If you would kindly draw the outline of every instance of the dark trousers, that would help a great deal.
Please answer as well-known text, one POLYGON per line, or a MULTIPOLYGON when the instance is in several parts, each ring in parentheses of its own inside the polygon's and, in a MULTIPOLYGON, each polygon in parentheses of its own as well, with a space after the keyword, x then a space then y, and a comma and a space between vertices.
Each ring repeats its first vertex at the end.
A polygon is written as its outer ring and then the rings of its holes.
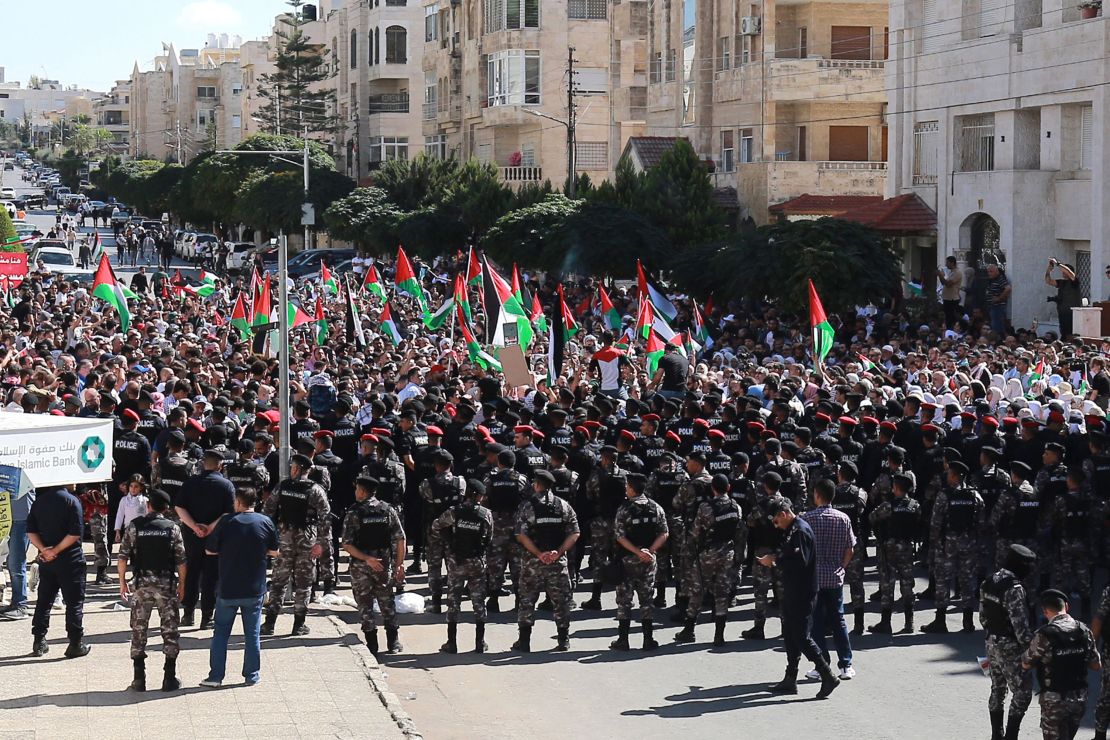
POLYGON ((83 637, 83 605, 85 594, 86 566, 83 557, 71 557, 64 555, 49 564, 40 561, 37 597, 32 623, 32 635, 36 637, 45 636, 48 630, 52 605, 60 591, 66 608, 65 617, 67 635, 71 640, 83 637))
POLYGON ((107 544, 109 555, 109 562, 114 543, 114 529, 117 512, 122 498, 126 495, 120 491, 118 486, 119 482, 114 480, 107 486, 108 508, 108 528, 107 544))
POLYGON ((960 302, 959 300, 943 300, 943 306, 945 321, 945 326, 948 328, 952 328, 959 316, 960 302))
POLYGON ((1073 334, 1073 315, 1071 306, 1058 308, 1058 316, 1060 331, 1060 338, 1065 339, 1069 337, 1073 334))
POLYGON ((406 494, 405 500, 403 525, 405 530, 408 544, 412 547, 413 557, 413 563, 418 562, 423 558, 425 542, 424 521, 424 502, 416 492, 419 483, 413 483, 410 489, 413 494, 406 494))
POLYGON ((802 655, 818 666, 825 662, 818 647, 811 636, 813 622, 812 617, 816 599, 814 595, 807 600, 796 598, 784 598, 781 607, 781 628, 788 661, 788 670, 797 670, 802 655))
POLYGON ((184 598, 182 602, 183 610, 187 613, 191 613, 195 610, 199 595, 202 614, 210 614, 214 611, 216 602, 216 588, 218 580, 218 557, 204 554, 204 541, 187 531, 184 536, 187 570, 186 574, 184 598))

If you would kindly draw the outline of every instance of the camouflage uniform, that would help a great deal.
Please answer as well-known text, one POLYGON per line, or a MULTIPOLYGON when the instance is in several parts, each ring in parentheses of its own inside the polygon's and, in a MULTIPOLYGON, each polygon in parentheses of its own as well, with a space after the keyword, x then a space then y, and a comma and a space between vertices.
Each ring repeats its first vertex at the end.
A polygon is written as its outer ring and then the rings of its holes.
POLYGON ((862 526, 867 500, 867 496, 863 489, 853 483, 845 482, 837 486, 831 506, 849 517, 856 540, 853 557, 845 569, 845 582, 849 587, 851 606, 853 610, 865 608, 865 595, 863 582, 866 553, 866 543, 863 537, 862 526))
POLYGON ((447 565, 447 622, 457 622, 464 590, 468 590, 477 622, 485 622, 487 617, 486 601, 487 595, 486 564, 486 552, 493 530, 493 514, 483 506, 467 503, 462 503, 447 510, 431 524, 432 539, 440 541, 445 552, 447 565))
POLYGON ((674 544, 678 546, 672 550, 673 556, 677 556, 679 591, 684 598, 689 598, 694 591, 698 558, 698 550, 693 538, 694 530, 693 526, 701 504, 712 499, 711 476, 703 469, 697 476, 691 477, 682 484, 672 503, 676 516, 681 517, 683 524, 682 537, 674 544))
POLYGON ((988 706, 990 712, 1003 712, 1007 691, 1011 693, 1009 708, 1010 722, 1014 723, 1024 716, 1032 699, 1032 676, 1021 667, 1021 656, 1033 637, 1028 620, 1027 596, 1022 584, 1010 570, 1001 569, 981 584, 980 621, 986 633, 986 650, 990 665, 991 688, 988 706))
MULTIPOLYGON (((1001 568, 1005 564, 1010 545, 1019 544, 1036 553, 1038 524, 1040 517, 1040 501, 1036 492, 1028 481, 1022 481, 1020 485, 1012 487, 1001 494, 991 514, 991 519, 998 537, 995 550, 995 568, 1001 568)), ((1026 595, 1030 600, 1037 589, 1037 567, 1033 567, 1023 581, 1026 595)))
POLYGON ((591 564, 594 568, 594 580, 596 584, 601 582, 603 572, 615 556, 614 520, 617 512, 625 499, 625 471, 614 463, 608 470, 599 464, 587 482, 586 495, 595 507, 596 515, 590 521, 591 564))
POLYGON ((110 562, 110 553, 108 547, 108 524, 107 520, 108 502, 101 484, 94 484, 88 486, 80 497, 94 547, 95 565, 97 569, 106 568, 110 562))
POLYGON ((870 522, 876 529, 881 528, 883 532, 881 548, 884 554, 879 566, 881 607, 884 612, 892 610, 894 599, 894 582, 898 579, 904 607, 909 608, 914 604, 913 545, 917 534, 921 515, 920 504, 908 495, 882 501, 870 516, 870 522))
POLYGON ((145 658, 149 623, 152 612, 156 607, 159 613, 164 656, 175 659, 180 652, 179 637, 179 605, 177 589, 178 568, 185 564, 186 558, 181 530, 177 525, 160 513, 153 513, 133 520, 125 529, 120 546, 120 558, 127 559, 134 573, 130 622, 131 634, 130 658, 145 658))
POLYGON ((1037 630, 1028 648, 1022 656, 1022 660, 1037 667, 1042 689, 1040 694, 1041 728, 1045 740, 1069 740, 1074 737, 1085 711, 1087 699, 1087 673, 1089 664, 1098 664, 1100 660, 1093 637, 1088 627, 1065 613, 1060 613, 1050 622, 1037 630))
POLYGON ((496 595, 503 586, 507 564, 514 587, 518 587, 521 553, 514 534, 519 506, 527 490, 527 481, 522 475, 511 469, 497 470, 484 481, 487 494, 486 504, 492 512, 493 529, 486 557, 487 571, 487 587, 491 595, 496 595))
POLYGON ((1053 527, 1058 547, 1053 565, 1052 578, 1053 586, 1067 593, 1078 592, 1083 600, 1084 614, 1089 610, 1090 603, 1092 553, 1097 544, 1094 535, 1097 508, 1090 494, 1084 489, 1065 493, 1056 498, 1053 514, 1053 527))
POLYGON ((426 544, 426 555, 428 566, 428 583, 430 592, 437 604, 443 589, 443 579, 444 541, 431 529, 431 523, 452 506, 461 502, 465 494, 466 484, 463 479, 448 471, 436 475, 421 482, 419 486, 419 492, 429 515, 429 534, 426 544))
MULTIPOLYGON (((544 589, 554 608, 554 621, 562 634, 569 629, 571 602, 571 589, 566 554, 551 564, 544 564, 528 552, 524 552, 520 567, 518 624, 530 626, 534 623, 534 609, 540 591, 544 589)), ((580 531, 576 514, 568 503, 551 492, 534 496, 522 503, 516 513, 515 534, 528 536, 540 551, 557 550, 568 537, 580 531)))
MULTIPOLYGON (((1110 646, 1104 636, 1100 646, 1100 653, 1102 660, 1102 668, 1099 694, 1095 709, 1095 724, 1096 730, 1105 732, 1110 726, 1110 659, 1110 646)), ((1094 617, 1102 624, 1104 631, 1110 622, 1110 587, 1106 587, 1103 592, 1094 617)))
POLYGON ((938 493, 932 514, 931 529, 931 540, 937 548, 936 596, 935 603, 938 612, 945 610, 949 603, 949 586, 952 579, 958 580, 959 592, 957 607, 967 610, 971 608, 978 562, 978 538, 983 529, 985 510, 982 498, 977 491, 967 486, 962 485, 954 489, 947 488, 938 493))
POLYGON ((710 589, 714 596, 714 617, 725 617, 730 606, 736 578, 735 562, 742 524, 739 504, 726 495, 716 495, 708 502, 701 504, 692 527, 692 542, 698 547, 697 564, 693 569, 694 577, 687 610, 687 619, 696 619, 701 607, 704 591, 710 589))
POLYGON ((279 533, 279 555, 274 561, 268 602, 266 608, 267 618, 276 618, 287 583, 292 577, 294 586, 294 616, 301 617, 307 614, 309 595, 314 577, 314 560, 309 552, 317 543, 326 550, 330 542, 330 508, 324 489, 307 478, 283 480, 264 504, 263 513, 275 520, 279 533))
POLYGON ((678 569, 678 548, 684 535, 681 518, 675 516, 673 505, 675 496, 688 477, 678 458, 670 453, 658 457, 658 464, 647 480, 645 494, 652 500, 659 504, 667 514, 670 537, 657 554, 656 565, 656 580, 658 589, 664 587, 678 569))
POLYGON ((752 581, 754 604, 754 616, 757 621, 767 619, 767 590, 772 589, 776 600, 781 599, 782 589, 781 571, 778 565, 767 567, 758 562, 758 558, 763 555, 777 552, 781 539, 781 534, 771 523, 770 507, 772 503, 778 496, 773 497, 760 494, 747 518, 747 526, 751 529, 750 542, 755 558, 752 567, 752 581))
POLYGON ((393 560, 397 543, 406 538, 399 515, 393 506, 374 497, 355 504, 348 511, 344 519, 342 545, 353 545, 363 553, 381 559, 383 567, 382 572, 376 572, 364 561, 351 558, 350 571, 353 594, 358 608, 363 632, 370 633, 376 629, 372 603, 377 600, 383 623, 388 630, 397 628, 397 624, 393 592, 393 560))
MULTIPOLYGON (((621 581, 616 587, 617 620, 631 620, 633 592, 638 599, 641 611, 641 621, 651 621, 653 617, 652 606, 653 592, 657 575, 657 556, 646 564, 636 555, 621 547, 623 571, 621 581)), ((668 526, 665 514, 661 506, 644 495, 640 495, 621 506, 615 518, 614 537, 618 540, 625 538, 639 549, 648 549, 659 535, 668 533, 668 526)))

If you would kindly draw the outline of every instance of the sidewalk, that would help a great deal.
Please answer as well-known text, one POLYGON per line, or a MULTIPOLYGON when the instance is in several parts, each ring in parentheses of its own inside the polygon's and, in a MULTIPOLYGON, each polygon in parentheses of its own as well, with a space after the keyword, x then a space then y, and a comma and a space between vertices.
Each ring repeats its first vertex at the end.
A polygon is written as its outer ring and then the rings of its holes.
POLYGON ((43 658, 31 657, 30 619, 13 622, 0 619, 0 738, 94 738, 117 737, 178 738, 371 738, 420 740, 411 722, 385 684, 382 671, 355 631, 324 609, 310 608, 308 637, 289 637, 292 618, 287 612, 278 621, 278 637, 263 638, 261 682, 249 688, 241 683, 242 639, 237 621, 228 656, 227 679, 222 689, 206 689, 197 685, 207 674, 210 630, 183 629, 177 670, 183 689, 169 693, 160 692, 163 660, 155 613, 148 648, 148 690, 143 694, 126 689, 133 675, 129 654, 129 611, 112 611, 114 587, 88 587, 85 614, 86 641, 93 645, 89 656, 69 661, 62 656, 66 645, 63 612, 53 611, 49 636, 50 652, 43 658))

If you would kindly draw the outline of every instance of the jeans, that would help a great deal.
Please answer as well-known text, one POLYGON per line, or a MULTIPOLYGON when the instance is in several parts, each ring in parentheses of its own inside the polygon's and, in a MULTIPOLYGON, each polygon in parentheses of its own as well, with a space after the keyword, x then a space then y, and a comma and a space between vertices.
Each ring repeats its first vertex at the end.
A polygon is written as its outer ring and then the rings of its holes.
POLYGON ((826 625, 831 623, 834 643, 838 657, 838 667, 845 668, 852 665, 852 652, 848 633, 843 616, 843 587, 819 589, 815 605, 811 635, 826 661, 830 661, 826 643, 826 625))
POLYGON ((264 596, 255 597, 240 599, 217 599, 214 620, 214 631, 210 649, 210 668, 208 680, 222 681, 225 675, 228 641, 236 614, 240 613, 244 634, 244 659, 242 675, 248 683, 257 683, 259 679, 260 661, 260 620, 264 596))
POLYGON ((626 388, 621 387, 616 389, 600 389, 598 394, 617 400, 628 400, 628 393, 626 388))
POLYGON ((51 609, 59 592, 61 592, 65 607, 65 619, 67 634, 72 641, 83 637, 83 605, 85 594, 86 564, 78 549, 77 553, 66 552, 50 563, 40 563, 37 600, 32 620, 32 635, 36 637, 44 637, 48 631, 51 609))
POLYGON ((11 581, 12 589, 12 606, 27 607, 27 588, 26 584, 27 566, 26 559, 29 541, 26 531, 26 521, 12 521, 8 547, 7 566, 11 581))
POLYGON ((996 333, 1004 335, 1006 330, 1006 319, 1007 307, 1005 303, 997 304, 991 303, 989 306, 989 313, 991 329, 996 333))

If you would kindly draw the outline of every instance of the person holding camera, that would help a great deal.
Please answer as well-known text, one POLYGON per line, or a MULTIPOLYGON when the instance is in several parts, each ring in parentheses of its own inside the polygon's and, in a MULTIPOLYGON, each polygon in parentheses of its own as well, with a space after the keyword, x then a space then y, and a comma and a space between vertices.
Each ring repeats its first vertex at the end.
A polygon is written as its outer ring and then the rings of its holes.
POLYGON ((1045 275, 1045 283, 1057 289, 1057 295, 1048 297, 1047 302, 1056 302, 1061 339, 1065 339, 1073 334, 1073 318, 1072 309, 1081 305, 1081 297, 1080 290, 1074 267, 1066 263, 1060 263, 1054 258, 1050 258, 1045 275), (1060 269, 1061 277, 1054 279, 1053 274, 1056 268, 1060 269))

